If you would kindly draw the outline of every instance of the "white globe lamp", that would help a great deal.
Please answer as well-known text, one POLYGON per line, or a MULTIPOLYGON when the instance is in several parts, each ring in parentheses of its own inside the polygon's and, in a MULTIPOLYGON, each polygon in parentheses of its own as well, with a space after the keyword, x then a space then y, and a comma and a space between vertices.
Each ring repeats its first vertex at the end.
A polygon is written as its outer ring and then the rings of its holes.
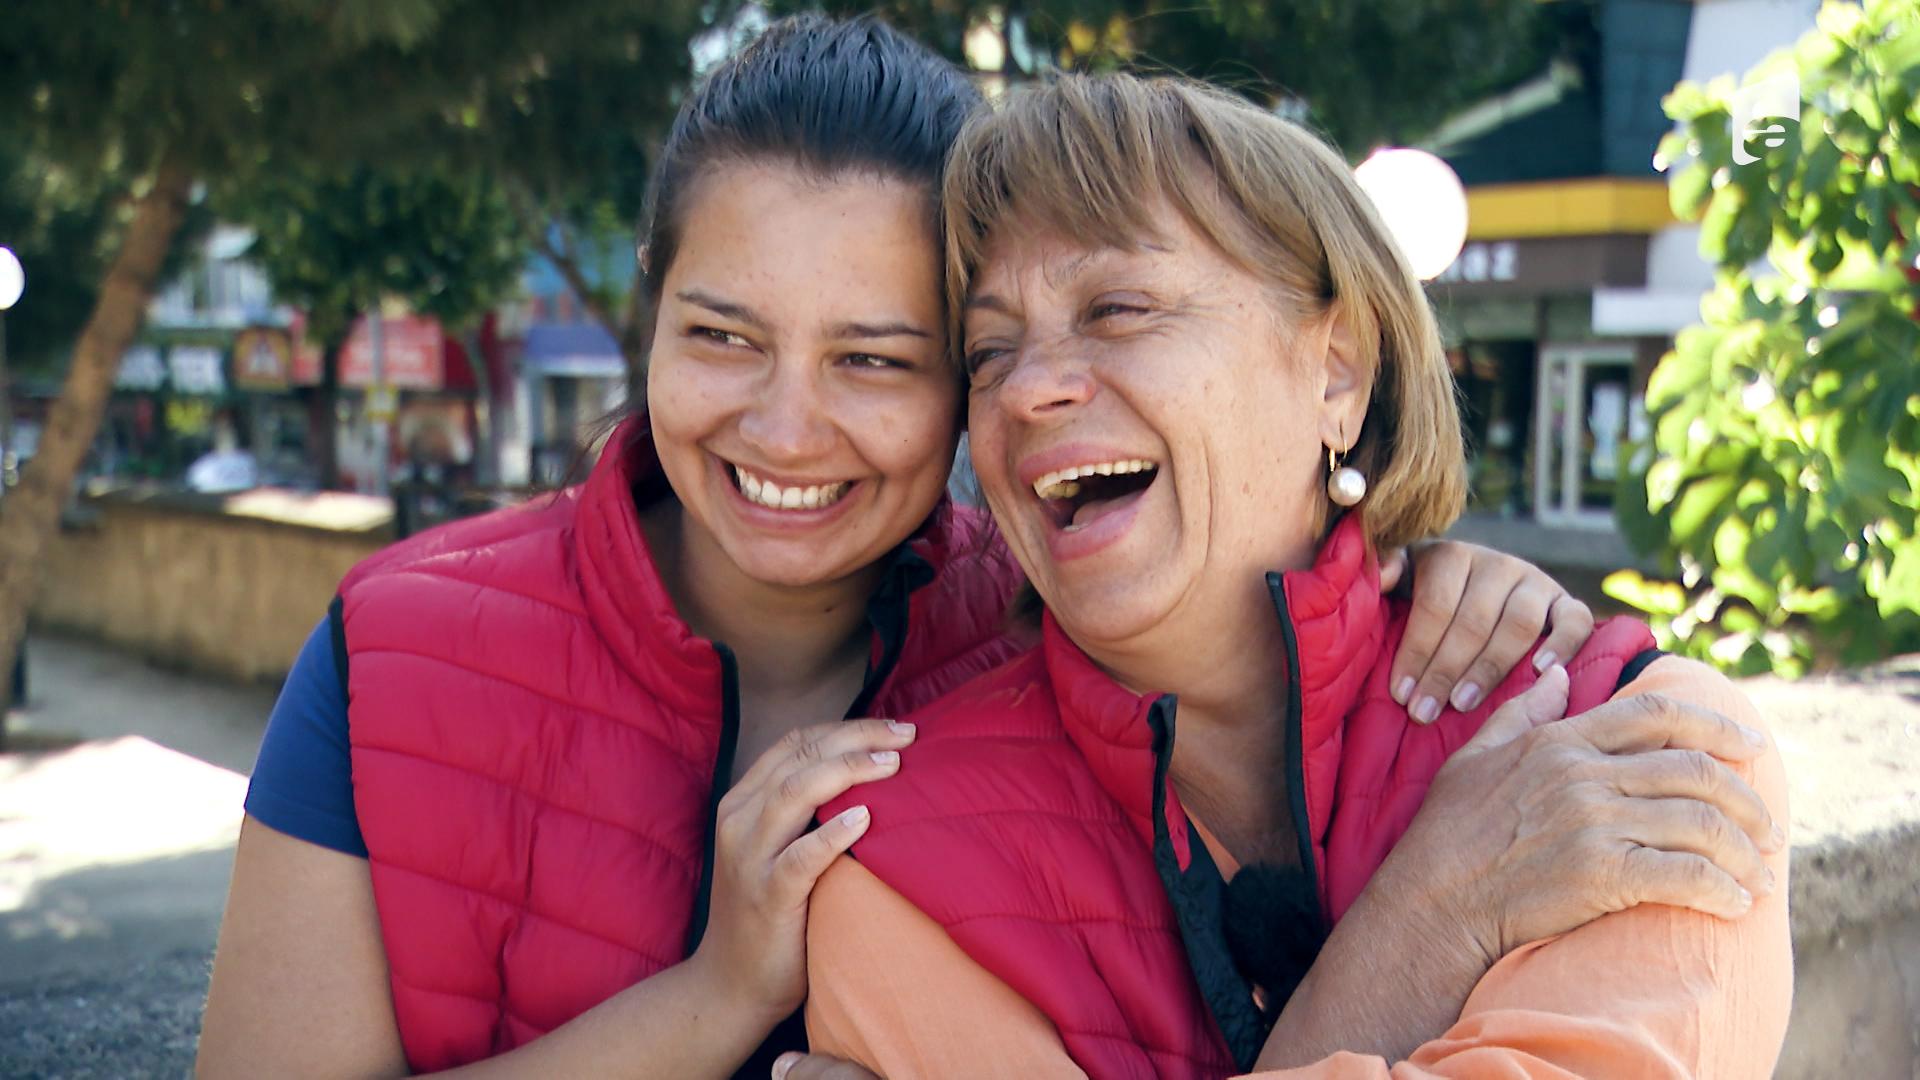
MULTIPOLYGON (((0 246, 0 493, 4 493, 15 465, 12 459, 12 408, 8 387, 8 375, 6 357, 5 313, 19 301, 25 286, 24 270, 16 255, 8 248, 0 246)), ((0 678, 11 667, 7 664, 0 664, 0 678)))
POLYGON ((19 260, 11 250, 5 247, 0 247, 0 311, 8 310, 16 304, 24 291, 25 277, 23 268, 19 260))
POLYGON ((1458 256, 1466 239, 1468 220, 1466 193, 1455 171, 1444 161, 1426 151, 1393 147, 1376 151, 1355 169, 1355 178, 1372 202, 1418 279, 1429 280, 1444 272, 1458 256))

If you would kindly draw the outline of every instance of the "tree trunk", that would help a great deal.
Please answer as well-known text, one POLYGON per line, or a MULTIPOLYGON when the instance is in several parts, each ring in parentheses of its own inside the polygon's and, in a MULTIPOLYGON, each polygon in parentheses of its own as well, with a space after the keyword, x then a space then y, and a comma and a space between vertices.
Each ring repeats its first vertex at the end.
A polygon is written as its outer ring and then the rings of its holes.
MULTIPOLYGON (((137 332, 153 296, 158 274, 185 213, 194 177, 181 163, 168 159, 157 168, 150 190, 137 201, 121 247, 108 271, 95 306, 79 338, 64 385, 49 414, 37 451, 18 484, 0 504, 0 667, 8 667, 22 639, 38 580, 41 556, 58 528, 61 511, 99 427, 123 356, 137 332)), ((10 680, 0 682, 0 702, 11 696, 10 680)))
POLYGON ((493 411, 495 403, 492 381, 486 358, 481 351, 481 335, 476 329, 469 329, 460 336, 476 385, 476 400, 474 408, 473 481, 475 487, 488 488, 497 483, 499 472, 495 439, 493 411))
POLYGON ((340 487, 337 444, 340 360, 344 345, 343 341, 324 342, 322 348, 322 371, 320 384, 312 389, 310 401, 309 424, 312 455, 317 467, 317 485, 320 490, 334 490, 340 487))

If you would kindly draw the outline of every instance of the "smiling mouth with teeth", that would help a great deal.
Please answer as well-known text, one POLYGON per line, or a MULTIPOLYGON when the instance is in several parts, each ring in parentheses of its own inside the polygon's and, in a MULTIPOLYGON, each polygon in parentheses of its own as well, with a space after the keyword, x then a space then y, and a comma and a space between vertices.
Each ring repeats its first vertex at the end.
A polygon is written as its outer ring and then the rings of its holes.
POLYGON ((1034 482, 1033 489, 1057 527, 1069 532, 1080 530, 1130 498, 1143 492, 1153 483, 1159 465, 1140 458, 1075 466, 1049 473, 1034 482))
POLYGON ((829 507, 841 500, 852 486, 852 481, 821 485, 783 487, 761 478, 736 465, 729 464, 737 488, 750 502, 763 507, 780 510, 814 510, 829 507))

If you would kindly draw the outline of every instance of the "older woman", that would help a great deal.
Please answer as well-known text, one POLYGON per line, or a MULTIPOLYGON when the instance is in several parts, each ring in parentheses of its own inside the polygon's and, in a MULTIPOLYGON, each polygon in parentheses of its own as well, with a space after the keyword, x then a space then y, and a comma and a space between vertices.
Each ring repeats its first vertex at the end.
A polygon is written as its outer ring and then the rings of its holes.
POLYGON ((1782 765, 1738 691, 1704 667, 1659 654, 1642 625, 1608 622, 1574 657, 1513 673, 1483 700, 1420 728, 1395 722, 1389 664, 1408 606, 1378 593, 1375 551, 1443 530, 1464 501, 1459 422, 1431 311, 1343 162, 1300 127, 1184 81, 1071 77, 1022 93, 962 137, 946 185, 951 265, 963 326, 973 460, 997 522, 1045 605, 1042 645, 925 711, 912 768, 858 793, 874 824, 815 890, 809 937, 813 1045, 891 1075, 1164 1076, 1300 1067, 1298 1075, 1765 1076, 1782 1040, 1790 993, 1782 765))

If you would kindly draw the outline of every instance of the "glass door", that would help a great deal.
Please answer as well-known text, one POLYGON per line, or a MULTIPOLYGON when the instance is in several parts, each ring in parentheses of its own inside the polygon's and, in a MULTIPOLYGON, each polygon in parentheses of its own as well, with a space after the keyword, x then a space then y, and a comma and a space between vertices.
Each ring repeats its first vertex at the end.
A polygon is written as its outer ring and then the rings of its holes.
POLYGON ((1622 444, 1645 426, 1643 399, 1633 391, 1633 353, 1624 342, 1575 345, 1548 345, 1540 351, 1537 423, 1535 429, 1534 482, 1536 518, 1547 524, 1610 527, 1622 444))

